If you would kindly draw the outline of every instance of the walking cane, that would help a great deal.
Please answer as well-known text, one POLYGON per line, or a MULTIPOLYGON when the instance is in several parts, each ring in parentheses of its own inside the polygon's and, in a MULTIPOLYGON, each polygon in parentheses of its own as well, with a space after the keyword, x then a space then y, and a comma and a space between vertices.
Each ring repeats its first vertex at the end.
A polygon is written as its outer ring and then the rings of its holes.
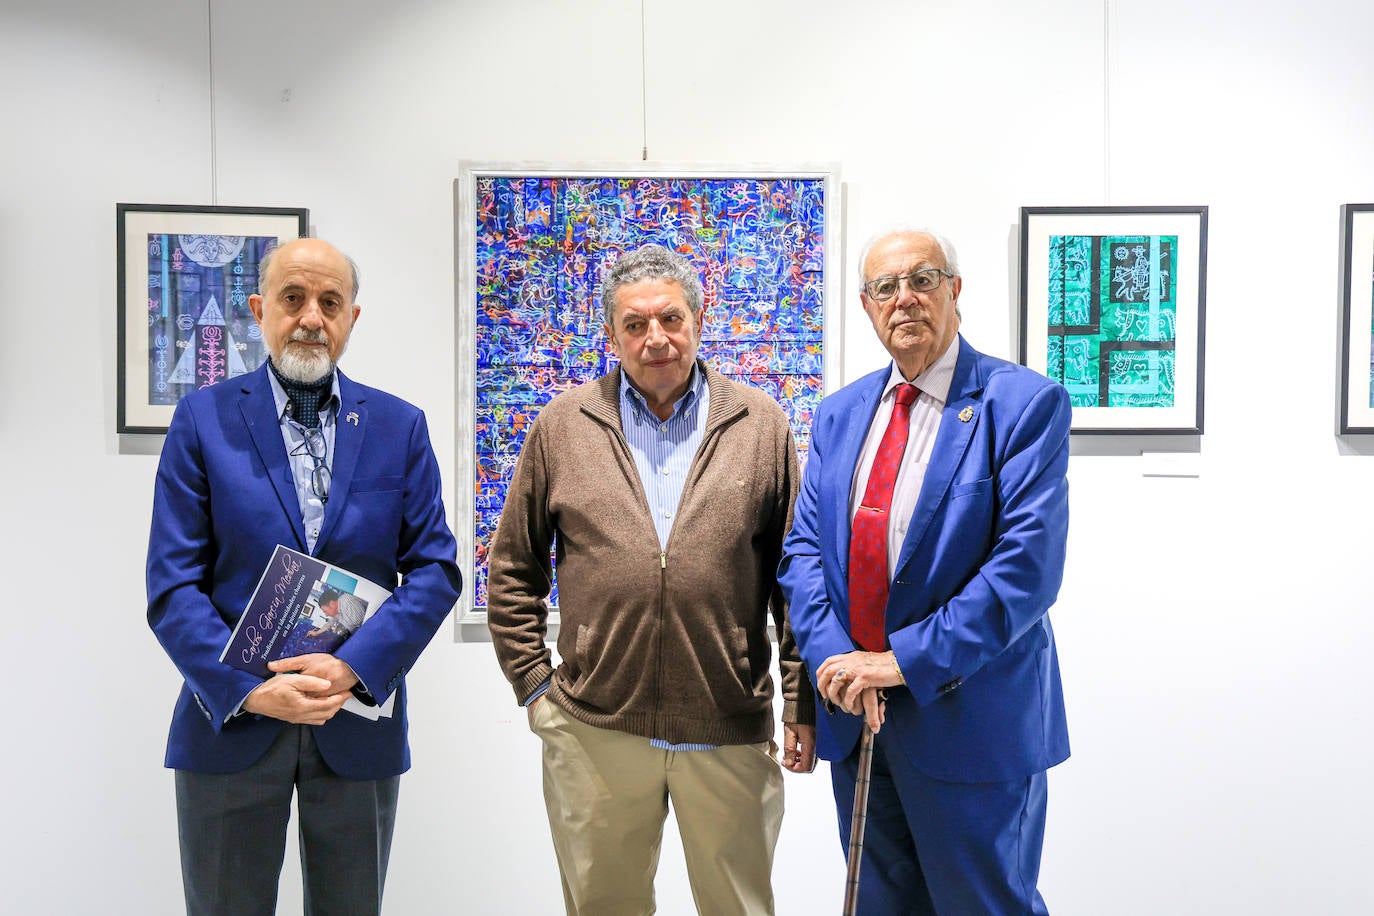
POLYGON ((855 916, 856 912, 864 834, 866 822, 874 738, 874 734, 865 721, 860 750, 848 849, 848 867, 843 916, 855 916))

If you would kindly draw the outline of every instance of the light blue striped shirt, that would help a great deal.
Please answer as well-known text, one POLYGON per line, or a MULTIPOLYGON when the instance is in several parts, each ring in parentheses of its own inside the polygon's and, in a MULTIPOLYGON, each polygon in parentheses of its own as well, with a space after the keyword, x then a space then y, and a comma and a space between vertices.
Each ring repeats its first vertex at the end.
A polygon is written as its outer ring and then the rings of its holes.
POLYGON ((620 413, 622 430, 638 471, 661 547, 665 549, 693 459, 703 438, 709 406, 709 391, 703 373, 694 365, 687 390, 674 406, 672 416, 662 421, 648 407, 641 393, 632 386, 627 375, 622 368, 620 388, 620 413))
MULTIPOLYGON (((325 515, 325 503, 313 493, 311 486, 314 461, 305 449, 305 428, 294 420, 286 410, 290 398, 270 370, 268 376, 271 386, 280 423, 306 535, 308 552, 313 554, 325 515)), ((324 463, 332 471, 337 413, 340 400, 337 371, 333 376, 330 396, 321 403, 320 416, 320 428, 326 444, 324 463)))

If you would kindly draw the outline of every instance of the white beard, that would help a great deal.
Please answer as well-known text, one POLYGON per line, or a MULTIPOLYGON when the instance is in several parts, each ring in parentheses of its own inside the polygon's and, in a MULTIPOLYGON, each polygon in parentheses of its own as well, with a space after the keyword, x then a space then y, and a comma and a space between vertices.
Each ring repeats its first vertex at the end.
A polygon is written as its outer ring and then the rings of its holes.
POLYGON ((290 340, 282 347, 280 354, 273 354, 273 362, 278 371, 288 379, 306 384, 318 381, 333 371, 335 365, 328 355, 326 338, 321 331, 317 336, 299 332, 290 339, 325 343, 325 348, 311 347, 293 347, 290 340))

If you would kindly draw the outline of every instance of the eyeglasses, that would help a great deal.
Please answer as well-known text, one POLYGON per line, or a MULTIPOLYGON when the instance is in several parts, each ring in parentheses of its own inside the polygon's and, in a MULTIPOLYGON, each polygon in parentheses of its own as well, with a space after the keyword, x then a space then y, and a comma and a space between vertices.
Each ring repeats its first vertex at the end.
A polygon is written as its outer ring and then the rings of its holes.
POLYGON ((296 456, 307 454, 312 458, 314 465, 311 475, 311 489, 313 494, 323 502, 328 501, 332 477, 329 467, 324 463, 327 453, 327 445, 323 432, 317 428, 305 428, 303 442, 292 450, 291 455, 296 456))
POLYGON ((903 276, 892 276, 880 277, 866 283, 863 288, 869 298, 879 302, 884 302, 891 299, 898 294, 902 282, 905 281, 909 289, 914 293, 929 293, 936 289, 944 278, 953 277, 953 273, 938 268, 924 268, 903 276))

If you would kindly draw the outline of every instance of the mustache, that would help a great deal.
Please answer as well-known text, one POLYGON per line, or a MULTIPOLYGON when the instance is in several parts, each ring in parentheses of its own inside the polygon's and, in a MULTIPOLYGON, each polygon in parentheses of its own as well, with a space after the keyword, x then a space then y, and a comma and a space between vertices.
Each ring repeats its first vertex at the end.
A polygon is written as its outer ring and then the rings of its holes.
POLYGON ((288 338, 288 342, 298 342, 329 345, 328 337, 323 330, 310 331, 302 330, 297 330, 288 338))

